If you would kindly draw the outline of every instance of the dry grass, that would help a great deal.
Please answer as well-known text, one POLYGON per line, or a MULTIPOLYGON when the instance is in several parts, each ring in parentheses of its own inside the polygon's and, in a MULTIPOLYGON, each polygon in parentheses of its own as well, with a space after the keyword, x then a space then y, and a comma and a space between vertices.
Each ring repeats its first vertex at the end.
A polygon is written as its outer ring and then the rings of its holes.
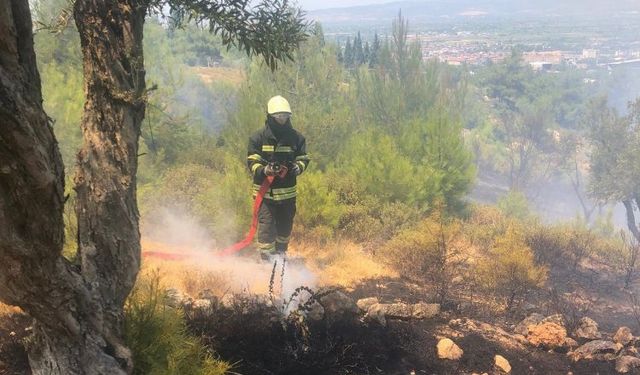
POLYGON ((164 287, 177 288, 195 298, 201 290, 210 289, 213 294, 219 297, 229 293, 241 293, 246 292, 260 294, 267 294, 272 268, 271 264, 258 262, 254 259, 236 256, 218 257, 211 251, 198 251, 182 246, 174 247, 170 245, 144 240, 142 243, 143 251, 152 251, 160 253, 169 253, 186 255, 185 259, 173 260, 165 260, 154 257, 143 257, 143 270, 158 270, 164 287))
POLYGON ((323 286, 341 286, 347 288, 351 288, 360 281, 373 278, 388 277, 397 277, 396 273, 381 263, 375 260, 373 256, 364 252, 361 246, 345 241, 340 241, 322 246, 312 243, 300 243, 292 249, 292 255, 302 257, 306 259, 309 266, 317 275, 319 284, 323 286))
POLYGON ((0 303, 0 318, 5 316, 9 316, 15 314, 20 313, 23 311, 19 308, 14 306, 7 305, 2 303, 0 303))
POLYGON ((192 69, 204 82, 208 84, 216 82, 223 82, 235 86, 239 86, 245 79, 244 73, 242 69, 225 67, 196 67, 192 69))
MULTIPOLYGON (((218 258, 211 251, 199 252, 183 247, 176 247, 146 240, 142 242, 143 251, 153 251, 161 253, 174 253, 186 255, 185 259, 173 260, 163 260, 156 257, 144 257, 143 270, 159 270, 160 276, 165 286, 179 289, 194 297, 202 290, 209 289, 218 297, 228 293, 241 293, 246 292, 258 294, 267 294, 272 268, 272 263, 260 262, 249 257, 234 256, 218 258)), ((289 254, 290 258, 301 258, 304 262, 288 262, 286 277, 288 286, 294 288, 302 285, 311 287, 320 286, 341 286, 349 289, 362 280, 383 277, 396 277, 395 272, 376 260, 369 254, 365 253, 359 245, 344 241, 323 245, 311 242, 292 244, 289 254)))

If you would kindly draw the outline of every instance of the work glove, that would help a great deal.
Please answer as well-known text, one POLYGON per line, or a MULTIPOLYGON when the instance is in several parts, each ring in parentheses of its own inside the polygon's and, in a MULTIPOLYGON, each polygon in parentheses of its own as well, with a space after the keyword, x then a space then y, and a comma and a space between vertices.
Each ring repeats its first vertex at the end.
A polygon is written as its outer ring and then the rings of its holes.
POLYGON ((264 174, 267 176, 275 176, 277 172, 276 171, 275 166, 272 164, 268 164, 264 169, 264 174))
POLYGON ((302 172, 302 171, 300 167, 297 163, 294 163, 291 169, 291 172, 296 176, 300 175, 302 172))

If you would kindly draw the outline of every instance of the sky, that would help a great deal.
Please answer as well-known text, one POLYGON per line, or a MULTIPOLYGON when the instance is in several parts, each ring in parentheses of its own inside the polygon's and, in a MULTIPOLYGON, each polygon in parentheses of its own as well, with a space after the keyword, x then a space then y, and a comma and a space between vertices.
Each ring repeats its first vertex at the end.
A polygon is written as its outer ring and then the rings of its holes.
MULTIPOLYGON (((298 4, 305 10, 312 10, 332 8, 356 6, 374 4, 396 2, 400 0, 297 0, 298 4)), ((560 3, 574 4, 577 6, 588 7, 592 5, 604 5, 615 7, 618 0, 556 0, 560 3)), ((640 10, 640 0, 624 0, 623 2, 628 5, 631 4, 638 4, 638 10, 640 10)), ((522 3, 533 3, 539 0, 513 0, 522 3)), ((416 2, 420 0, 412 0, 416 2)), ((500 1, 496 1, 498 4, 500 1)))
POLYGON ((338 7, 346 7, 363 5, 374 4, 387 3, 396 1, 398 0, 298 0, 299 5, 306 10, 311 10, 331 8, 338 7))

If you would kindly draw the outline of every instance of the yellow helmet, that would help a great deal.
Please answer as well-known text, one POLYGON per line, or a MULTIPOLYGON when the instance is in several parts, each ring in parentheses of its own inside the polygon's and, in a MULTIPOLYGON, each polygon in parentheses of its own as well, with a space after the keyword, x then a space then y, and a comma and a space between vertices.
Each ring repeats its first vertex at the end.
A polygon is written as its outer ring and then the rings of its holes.
POLYGON ((278 95, 271 98, 268 102, 267 109, 267 114, 272 115, 277 113, 281 113, 285 112, 291 114, 291 109, 289 104, 287 100, 281 96, 278 95))

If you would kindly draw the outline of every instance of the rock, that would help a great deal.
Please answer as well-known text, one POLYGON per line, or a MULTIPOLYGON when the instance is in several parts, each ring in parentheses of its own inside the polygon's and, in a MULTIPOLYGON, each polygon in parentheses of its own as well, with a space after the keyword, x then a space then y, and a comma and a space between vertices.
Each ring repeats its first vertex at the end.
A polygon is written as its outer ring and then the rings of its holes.
POLYGON ((440 340, 437 344, 436 348, 437 350, 437 354, 440 359, 457 360, 461 358, 463 354, 463 350, 458 346, 449 338, 445 338, 440 340))
POLYGON ((555 314, 545 318, 540 322, 543 323, 554 323, 562 327, 566 327, 566 321, 563 315, 561 314, 555 314))
POLYGON ((182 307, 189 299, 189 297, 177 289, 171 288, 166 290, 165 295, 165 305, 175 308, 182 307))
POLYGON ((193 309, 206 310, 210 309, 212 306, 212 301, 209 299, 197 299, 193 301, 192 305, 191 305, 193 309))
POLYGON ((564 327, 552 322, 547 322, 532 326, 529 326, 529 332, 526 339, 533 345, 538 347, 542 347, 550 349, 555 349, 564 347, 566 345, 567 333, 564 327))
POLYGON ((410 319, 413 315, 413 306, 403 303, 395 303, 391 304, 379 304, 379 305, 387 319, 397 319, 406 320, 410 319))
POLYGON ((359 299, 356 303, 357 306, 361 311, 362 312, 366 313, 368 311, 369 307, 375 304, 379 304, 378 298, 374 297, 371 297, 367 298, 359 299))
POLYGON ((432 318, 436 316, 440 313, 440 306, 441 305, 437 304, 418 303, 413 305, 412 317, 415 319, 428 319, 432 318))
POLYGON ((568 355, 575 361, 590 359, 606 359, 605 354, 612 354, 614 355, 619 352, 622 348, 622 344, 617 344, 611 341, 601 340, 595 340, 587 343, 579 347, 568 355))
POLYGON ((209 299, 213 300, 217 299, 217 297, 213 292, 211 289, 204 289, 198 293, 197 298, 198 299, 209 299))
POLYGON ((514 332, 521 335, 527 335, 529 331, 529 326, 540 324, 544 318, 543 314, 533 313, 524 319, 519 323, 518 323, 514 329, 514 332))
POLYGON ((565 347, 571 349, 577 348, 579 345, 579 343, 575 340, 569 337, 568 336, 565 340, 564 348, 565 347))
POLYGON ((306 317, 312 321, 320 321, 324 319, 325 313, 323 306, 316 302, 314 302, 307 313, 306 317))
POLYGON ((321 298, 319 302, 324 309, 326 316, 331 317, 341 317, 345 315, 354 314, 358 314, 358 307, 354 301, 344 293, 340 291, 336 291, 326 295, 321 298))
POLYGON ((230 309, 235 306, 236 301, 235 300, 235 296, 232 294, 226 294, 221 298, 220 302, 222 306, 228 309, 230 309))
POLYGON ((495 367, 501 371, 507 374, 511 372, 511 366, 508 360, 503 357, 500 355, 496 355, 494 359, 495 367))
POLYGON ((613 342, 619 343, 625 346, 629 344, 633 340, 633 336, 630 329, 624 326, 619 328, 613 338, 613 342))
POLYGON ((581 339, 593 340, 602 338, 602 335, 598 331, 598 324, 592 319, 588 317, 584 317, 579 320, 578 325, 574 332, 574 337, 581 339))
POLYGON ((628 373, 636 368, 640 368, 640 358, 635 357, 626 355, 625 356, 621 356, 616 360, 616 364, 615 368, 618 373, 628 373))
POLYGON ((370 306, 365 316, 364 317, 365 321, 371 321, 376 322, 385 328, 386 324, 386 319, 384 311, 381 304, 375 304, 371 306, 370 306))

